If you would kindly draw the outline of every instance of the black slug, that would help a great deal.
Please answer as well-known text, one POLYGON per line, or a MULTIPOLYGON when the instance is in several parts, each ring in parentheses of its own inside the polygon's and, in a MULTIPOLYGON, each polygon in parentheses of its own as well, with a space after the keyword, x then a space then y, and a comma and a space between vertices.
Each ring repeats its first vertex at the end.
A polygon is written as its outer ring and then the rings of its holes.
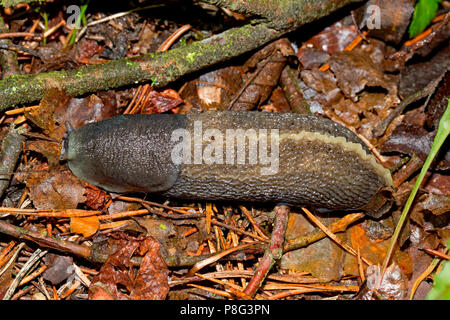
POLYGON ((62 149, 62 157, 67 159, 69 168, 78 177, 111 192, 155 192, 168 197, 201 200, 224 200, 283 203, 336 210, 361 210, 377 218, 387 211, 392 203, 389 191, 393 184, 390 172, 378 163, 363 142, 350 130, 330 120, 319 117, 284 113, 215 111, 182 115, 155 114, 149 115, 123 115, 83 126, 68 134, 62 149))

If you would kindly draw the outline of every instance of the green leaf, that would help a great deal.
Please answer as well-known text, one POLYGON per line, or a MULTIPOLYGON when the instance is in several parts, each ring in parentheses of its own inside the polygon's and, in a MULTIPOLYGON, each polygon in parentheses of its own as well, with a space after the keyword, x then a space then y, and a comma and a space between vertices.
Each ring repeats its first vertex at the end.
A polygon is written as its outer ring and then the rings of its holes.
MULTIPOLYGON (((450 261, 445 261, 440 272, 436 275, 434 279, 434 283, 432 289, 428 293, 425 300, 450 300, 450 261)), ((447 247, 450 248, 450 239, 447 244, 447 247)))
POLYGON ((409 28, 409 34, 410 38, 413 38, 425 30, 425 29, 429 24, 435 16, 438 8, 438 4, 443 0, 419 0, 416 5, 411 24, 409 28))
POLYGON ((380 279, 382 279, 389 262, 403 225, 407 217, 410 208, 422 182, 433 160, 450 133, 450 99, 447 98, 448 104, 444 113, 440 120, 435 138, 434 139, 431 149, 409 196, 400 217, 391 239, 391 242, 384 260, 380 279))

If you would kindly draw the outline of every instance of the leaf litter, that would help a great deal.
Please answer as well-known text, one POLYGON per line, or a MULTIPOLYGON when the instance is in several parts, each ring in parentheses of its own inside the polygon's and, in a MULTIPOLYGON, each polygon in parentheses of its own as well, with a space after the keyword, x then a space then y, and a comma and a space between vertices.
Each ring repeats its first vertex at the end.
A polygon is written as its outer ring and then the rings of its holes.
MULTIPOLYGON (((385 165, 396 166, 393 178, 400 183, 394 197, 397 204, 390 213, 378 220, 364 219, 337 233, 338 238, 358 252, 359 258, 348 254, 328 238, 315 239, 312 244, 284 253, 279 265, 274 268, 259 293, 261 299, 279 295, 295 299, 312 299, 328 297, 331 291, 308 292, 300 283, 296 294, 278 284, 299 274, 318 285, 350 289, 332 295, 348 299, 407 299, 415 282, 433 260, 424 249, 443 250, 450 233, 448 159, 448 144, 442 151, 425 182, 394 254, 393 263, 379 283, 380 269, 375 265, 382 263, 399 213, 412 187, 416 174, 428 153, 448 95, 448 24, 441 26, 431 42, 396 59, 395 53, 401 51, 414 10, 414 1, 383 1, 381 28, 360 32, 368 18, 367 7, 380 2, 371 0, 339 20, 315 25, 315 30, 305 35, 293 34, 246 56, 187 77, 183 82, 161 89, 130 87, 75 98, 58 89, 47 93, 37 108, 24 112, 24 120, 31 133, 25 144, 18 170, 2 200, 3 207, 45 210, 81 210, 90 216, 62 218, 25 217, 9 213, 5 217, 8 222, 45 233, 62 240, 100 250, 107 254, 98 270, 84 264, 82 270, 90 278, 90 285, 77 287, 68 297, 76 299, 221 299, 244 289, 257 260, 263 254, 264 244, 233 253, 204 268, 201 272, 222 272, 222 284, 213 286, 207 280, 186 276, 193 265, 219 253, 250 242, 262 234, 270 235, 273 217, 269 207, 254 205, 244 214, 240 204, 192 203, 149 196, 152 204, 143 207, 141 202, 126 201, 77 179, 60 162, 59 146, 66 133, 66 121, 75 128, 123 113, 134 102, 132 113, 186 113, 207 110, 257 110, 263 112, 302 112, 325 116, 343 124, 366 138, 382 155, 385 165), (377 138, 372 132, 407 96, 424 88, 439 77, 443 77, 428 95, 409 104, 404 112, 391 122, 383 136, 377 138), (176 268, 168 267, 172 258, 180 261, 176 268), (362 256, 375 264, 370 266, 360 261, 362 256), (194 289, 186 285, 195 282, 202 284, 194 289), (255 220, 249 223, 248 211, 255 220), (353 291, 354 285, 360 289, 357 294, 353 291), (197 218, 182 218, 192 214, 197 218)), ((175 20, 141 16, 135 13, 90 27, 73 48, 65 48, 60 36, 47 37, 49 46, 33 45, 44 59, 34 58, 31 63, 24 63, 23 70, 30 73, 67 69, 155 51, 179 26, 175 20)), ((48 254, 39 264, 47 269, 36 276, 45 280, 44 286, 64 287, 74 275, 68 271, 73 263, 72 256, 48 254)), ((297 240, 314 233, 314 226, 298 212, 291 212, 286 239, 297 240)), ((180 46, 218 31, 217 25, 204 23, 204 17, 194 17, 190 23, 194 26, 173 47, 180 46)), ((12 257, 8 245, 10 238, 0 237, 0 271, 12 257)), ((0 277, 0 294, 5 292, 12 280, 13 261, 0 277)), ((342 213, 316 213, 327 226, 340 221, 342 213)), ((415 298, 423 300, 432 285, 428 278, 417 287, 415 298)), ((224 24, 237 18, 242 23, 243 15, 214 11, 224 24)), ((19 119, 7 114, 2 125, 1 137, 7 133, 7 125, 19 119)), ((19 29, 26 31, 32 27, 31 21, 21 21, 19 29)), ((56 35, 68 35, 69 29, 59 28, 56 35)), ((50 21, 50 27, 58 24, 62 19, 58 16, 50 21)), ((22 258, 32 250, 26 247, 20 253, 22 258)), ((35 296, 33 290, 21 297, 35 296)), ((95 17, 89 16, 87 21, 95 21, 95 17)))

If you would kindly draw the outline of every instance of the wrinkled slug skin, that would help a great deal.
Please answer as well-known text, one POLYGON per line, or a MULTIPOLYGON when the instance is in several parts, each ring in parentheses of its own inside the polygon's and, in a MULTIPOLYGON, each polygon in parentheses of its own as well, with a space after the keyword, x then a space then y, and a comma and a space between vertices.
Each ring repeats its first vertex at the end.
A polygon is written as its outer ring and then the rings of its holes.
MULTIPOLYGON (((378 163, 367 148, 355 134, 346 128, 325 118, 284 113, 213 111, 183 115, 124 115, 83 126, 68 136, 65 149, 69 167, 76 176, 109 191, 121 193, 134 191, 155 192, 167 197, 201 200, 222 200, 284 203, 337 210, 363 210, 373 216, 379 216, 390 208, 391 200, 379 191, 390 189, 393 185, 390 172, 378 163), (270 167, 274 162, 250 164, 247 151, 245 164, 226 163, 226 129, 253 129, 258 133, 265 128, 267 133, 267 155, 271 155, 271 132, 278 128, 279 154, 277 167, 274 174, 262 174, 261 169, 270 167), (192 140, 196 142, 194 132, 200 122, 203 134, 207 129, 218 129, 223 135, 223 163, 174 164, 171 157, 172 150, 179 143, 171 139, 172 131, 182 128, 191 134, 192 140)), ((255 136, 248 135, 245 146, 248 150, 255 136)), ((203 141, 203 148, 209 144, 203 141)))

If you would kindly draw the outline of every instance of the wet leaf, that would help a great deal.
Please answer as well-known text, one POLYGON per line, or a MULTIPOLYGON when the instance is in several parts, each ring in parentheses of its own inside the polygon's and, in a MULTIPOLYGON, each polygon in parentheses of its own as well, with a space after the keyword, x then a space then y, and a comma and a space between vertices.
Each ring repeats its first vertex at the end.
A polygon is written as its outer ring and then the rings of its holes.
POLYGON ((64 126, 65 122, 68 121, 76 129, 88 123, 95 122, 109 118, 117 114, 117 110, 116 109, 117 105, 114 93, 110 92, 102 92, 97 95, 93 95, 83 98, 71 98, 67 105, 56 108, 55 113, 55 121, 64 126))
MULTIPOLYGON (((318 49, 323 52, 328 53, 333 53, 342 51, 356 38, 358 34, 354 25, 344 25, 342 21, 339 21, 328 27, 327 27, 304 43, 299 51, 300 56, 308 52, 301 52, 305 49, 307 51, 309 50, 306 48, 311 47, 318 49)), ((312 59, 317 59, 318 57, 311 56, 312 59)), ((310 61, 306 64, 310 65, 310 61)), ((317 52, 319 55, 321 53, 317 52)))
POLYGON ((108 198, 108 196, 106 192, 98 188, 89 185, 85 187, 86 205, 91 208, 95 210, 97 210, 101 208, 105 205, 106 201, 108 198))
POLYGON ((369 290, 362 298, 364 300, 385 299, 400 300, 404 300, 407 296, 408 284, 408 280, 406 276, 395 263, 388 267, 380 284, 378 287, 380 275, 380 266, 376 265, 369 266, 367 269, 367 286, 369 290))
POLYGON ((142 109, 142 113, 150 114, 157 113, 161 113, 166 112, 184 103, 184 102, 180 97, 177 92, 171 89, 166 89, 165 91, 159 92, 155 90, 151 90, 145 101, 142 109))

